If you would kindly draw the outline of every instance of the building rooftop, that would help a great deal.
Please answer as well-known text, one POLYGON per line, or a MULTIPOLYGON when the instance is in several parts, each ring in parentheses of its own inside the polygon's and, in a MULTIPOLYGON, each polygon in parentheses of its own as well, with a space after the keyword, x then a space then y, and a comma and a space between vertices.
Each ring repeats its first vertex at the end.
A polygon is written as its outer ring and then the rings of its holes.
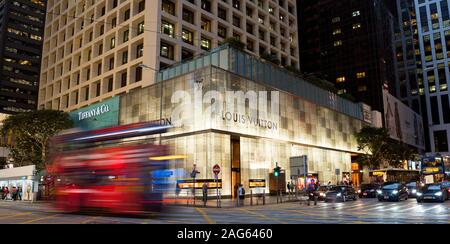
POLYGON ((298 75, 270 62, 261 59, 255 56, 227 45, 224 45, 219 47, 194 58, 188 61, 178 63, 160 71, 157 75, 157 82, 168 80, 194 71, 201 68, 209 66, 214 66, 241 76, 248 79, 267 85, 275 89, 289 93, 328 108, 362 120, 364 118, 363 113, 362 104, 353 102, 344 98, 333 92, 319 87, 304 79, 298 75))

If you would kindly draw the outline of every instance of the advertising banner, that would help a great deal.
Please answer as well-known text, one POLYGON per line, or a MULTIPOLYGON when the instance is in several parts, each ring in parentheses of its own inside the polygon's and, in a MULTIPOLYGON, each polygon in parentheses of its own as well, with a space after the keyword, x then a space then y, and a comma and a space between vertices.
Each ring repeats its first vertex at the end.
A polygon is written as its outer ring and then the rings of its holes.
POLYGON ((389 93, 386 89, 383 93, 385 122, 391 138, 421 149, 425 149, 424 142, 424 133, 423 122, 422 117, 389 93))

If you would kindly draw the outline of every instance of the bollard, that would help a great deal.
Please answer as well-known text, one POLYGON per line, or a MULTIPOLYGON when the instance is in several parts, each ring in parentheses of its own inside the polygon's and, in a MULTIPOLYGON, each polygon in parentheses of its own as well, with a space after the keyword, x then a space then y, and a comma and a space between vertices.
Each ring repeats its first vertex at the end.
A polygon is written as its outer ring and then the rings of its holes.
POLYGON ((263 192, 263 205, 265 205, 265 189, 263 192))
POLYGON ((250 205, 253 206, 253 197, 252 190, 251 188, 250 195, 250 205))

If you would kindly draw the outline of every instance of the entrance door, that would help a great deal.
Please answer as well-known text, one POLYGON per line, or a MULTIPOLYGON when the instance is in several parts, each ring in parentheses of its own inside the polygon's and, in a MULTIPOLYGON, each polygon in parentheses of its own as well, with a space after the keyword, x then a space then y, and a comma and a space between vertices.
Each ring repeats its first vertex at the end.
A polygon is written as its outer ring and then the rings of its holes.
POLYGON ((240 138, 238 137, 232 137, 231 140, 231 185, 232 189, 231 190, 232 194, 232 198, 236 198, 237 196, 237 190, 238 186, 241 182, 240 165, 240 138))

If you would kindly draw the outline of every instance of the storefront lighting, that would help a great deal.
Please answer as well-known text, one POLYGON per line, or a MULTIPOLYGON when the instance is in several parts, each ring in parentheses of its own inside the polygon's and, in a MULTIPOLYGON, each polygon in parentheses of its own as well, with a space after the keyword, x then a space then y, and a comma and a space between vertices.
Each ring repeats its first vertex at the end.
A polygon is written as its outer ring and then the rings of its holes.
POLYGON ((164 156, 152 157, 148 158, 153 161, 157 161, 172 160, 182 159, 186 159, 188 157, 185 155, 170 155, 166 156, 164 156))

